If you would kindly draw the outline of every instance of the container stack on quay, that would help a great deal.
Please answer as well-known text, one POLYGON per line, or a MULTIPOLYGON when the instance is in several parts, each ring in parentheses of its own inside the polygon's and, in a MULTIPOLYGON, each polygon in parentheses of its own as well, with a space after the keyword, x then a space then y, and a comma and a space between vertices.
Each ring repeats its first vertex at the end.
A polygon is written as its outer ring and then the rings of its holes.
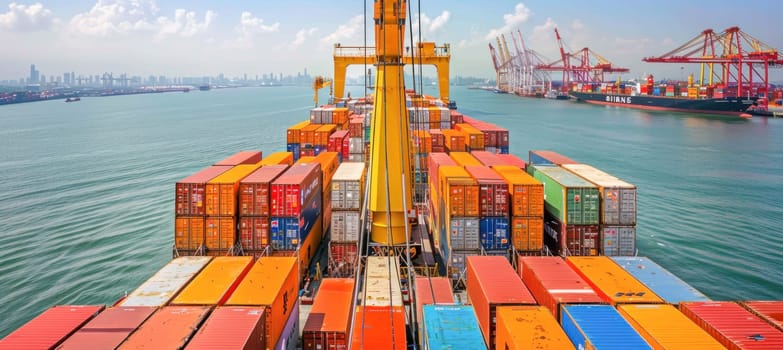
POLYGON ((331 227, 329 244, 328 273, 330 277, 354 277, 358 265, 359 251, 359 241, 361 229, 360 223, 366 177, 366 169, 363 163, 356 163, 346 162, 339 165, 333 177, 331 186, 328 190, 331 196, 331 227))

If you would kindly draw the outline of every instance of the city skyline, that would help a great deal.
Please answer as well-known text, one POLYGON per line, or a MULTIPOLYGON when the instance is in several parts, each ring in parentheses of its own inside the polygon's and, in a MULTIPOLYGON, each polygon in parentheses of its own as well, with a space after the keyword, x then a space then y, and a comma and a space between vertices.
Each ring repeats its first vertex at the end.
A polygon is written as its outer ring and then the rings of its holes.
MULTIPOLYGON (((44 0, 39 2, 0 2, 0 40, 14 45, 6 52, 0 70, 0 80, 19 80, 32 62, 48 78, 70 72, 130 74, 144 77, 163 74, 177 77, 256 74, 273 71, 289 75, 307 68, 311 75, 331 76, 331 57, 334 44, 360 45, 364 43, 364 26, 368 28, 368 45, 372 45, 372 3, 367 3, 367 23, 360 4, 342 4, 327 6, 315 1, 297 1, 280 3, 216 4, 203 1, 99 0, 81 0, 66 2, 44 0)), ((783 48, 783 37, 770 30, 777 14, 783 13, 783 4, 773 0, 742 2, 719 0, 705 4, 666 0, 651 2, 628 2, 616 1, 552 3, 545 1, 497 1, 481 4, 437 0, 425 2, 409 2, 416 37, 420 21, 423 40, 451 44, 453 74, 493 78, 494 74, 487 44, 495 44, 495 36, 519 30, 525 39, 525 44, 553 61, 560 56, 553 29, 558 28, 568 49, 574 50, 589 47, 619 66, 632 69, 622 78, 629 79, 652 73, 659 77, 678 78, 699 68, 694 65, 641 63, 643 57, 660 55, 685 43, 707 28, 721 31, 734 25, 774 48, 783 48)), ((782 80, 780 70, 771 70, 771 81, 782 80)), ((358 67, 348 72, 355 77, 364 73, 358 67)))

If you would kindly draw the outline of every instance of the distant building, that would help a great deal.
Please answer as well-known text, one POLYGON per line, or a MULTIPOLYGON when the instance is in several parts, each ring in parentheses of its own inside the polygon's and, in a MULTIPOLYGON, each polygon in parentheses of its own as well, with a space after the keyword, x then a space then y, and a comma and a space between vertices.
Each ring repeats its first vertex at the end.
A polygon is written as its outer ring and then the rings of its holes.
POLYGON ((36 68, 35 64, 31 64, 30 69, 29 83, 31 84, 35 84, 39 83, 39 72, 36 68))

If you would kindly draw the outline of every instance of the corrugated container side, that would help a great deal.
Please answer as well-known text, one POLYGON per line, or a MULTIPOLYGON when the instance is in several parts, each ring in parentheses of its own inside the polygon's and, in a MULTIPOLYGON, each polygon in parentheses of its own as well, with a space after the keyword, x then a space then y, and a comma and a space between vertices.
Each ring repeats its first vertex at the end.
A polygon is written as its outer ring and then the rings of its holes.
POLYGON ((53 349, 73 333, 103 310, 105 306, 81 305, 76 306, 68 305, 53 306, 37 316, 2 339, 0 339, 0 349, 16 350, 19 349, 53 349))
POLYGON ((544 187, 542 183, 515 166, 503 165, 501 166, 494 166, 493 170, 499 174, 506 182, 509 186, 508 192, 511 199, 509 204, 510 208, 510 213, 512 216, 529 217, 543 217, 544 213, 544 187))
POLYGON ((728 349, 746 349, 750 350, 759 349, 783 349, 783 332, 782 332, 734 302, 686 302, 678 304, 680 311, 728 349))
POLYGON ((510 236, 509 225, 509 221, 507 217, 482 217, 479 222, 479 231, 481 239, 481 245, 486 250, 504 250, 509 248, 510 236))
POLYGON ((173 259, 169 262, 127 296, 119 305, 132 307, 147 306, 162 306, 167 304, 171 299, 175 295, 186 285, 211 261, 212 257, 198 256, 186 256, 173 259))
POLYGON ((329 276, 334 277, 354 277, 358 259, 358 242, 350 243, 340 243, 332 241, 329 241, 328 246, 329 244, 329 276))
POLYGON ((637 193, 636 186, 628 183, 589 165, 583 164, 563 164, 564 168, 592 183, 598 187, 601 200, 601 224, 610 225, 635 225, 637 214, 637 193))
POLYGON ((603 256, 591 257, 584 257, 568 256, 566 261, 580 276, 584 278, 605 301, 613 305, 625 303, 634 303, 638 304, 647 303, 655 304, 664 302, 662 299, 614 262, 611 258, 603 256))
POLYGON ((652 349, 649 345, 611 305, 567 305, 562 308, 561 326, 566 334, 577 349, 625 350, 630 349, 639 350, 652 349))
POLYGON ((210 350, 233 349, 262 349, 266 346, 265 341, 265 315, 263 307, 217 307, 195 334, 187 346, 186 350, 210 350))
POLYGON ((642 337, 655 349, 687 350, 696 349, 713 349, 717 350, 725 348, 701 328, 671 305, 637 305, 630 304, 617 306, 617 310, 642 337))
POLYGON ((463 123, 458 123, 454 125, 454 129, 460 131, 465 137, 465 143, 467 147, 467 150, 483 150, 485 143, 484 137, 484 133, 469 124, 463 123))
POLYGON ((226 252, 234 246, 236 239, 236 221, 234 217, 207 217, 205 220, 205 245, 207 250, 226 251, 226 252))
POLYGON ((319 163, 307 163, 294 165, 285 172, 272 182, 270 201, 271 216, 292 217, 298 216, 305 208, 305 204, 311 201, 314 196, 318 196, 317 200, 320 204, 321 182, 321 172, 319 163))
POLYGON ((498 165, 503 165, 507 164, 502 161, 495 153, 484 151, 474 150, 469 153, 479 161, 482 165, 490 167, 498 165))
POLYGON ((448 242, 450 249, 457 250, 480 250, 481 248, 480 230, 479 219, 477 218, 455 217, 451 217, 448 222, 448 242))
POLYGON ((439 186, 438 182, 439 176, 439 167, 445 165, 455 166, 458 164, 446 153, 435 152, 429 154, 428 159, 428 176, 431 184, 434 185, 432 195, 439 194, 439 186))
POLYGON ((529 160, 528 164, 535 165, 553 165, 576 164, 580 164, 574 160, 564 156, 552 151, 544 150, 529 150, 529 160))
POLYGON ((479 194, 480 216, 494 216, 498 217, 503 216, 508 217, 509 213, 509 186, 503 177, 492 169, 486 166, 465 166, 466 170, 474 180, 478 183, 479 189, 479 194))
POLYGON ((554 254, 558 254, 564 256, 597 256, 599 253, 600 235, 599 225, 565 225, 553 216, 546 212, 544 218, 545 243, 554 254))
POLYGON ((336 129, 336 125, 332 124, 325 124, 315 130, 314 135, 314 145, 321 145, 325 146, 328 145, 328 141, 329 137, 336 129))
POLYGON ((528 166, 527 171, 535 178, 544 184, 545 209, 566 225, 595 225, 599 224, 600 207, 598 190, 596 186, 560 167, 538 165, 534 166, 528 166))
POLYGON ((575 349, 571 342, 549 310, 543 306, 505 306, 497 308, 497 330, 495 343, 497 349, 541 349, 562 350, 575 349))
POLYGON ((294 305, 286 322, 279 338, 274 348, 276 350, 296 350, 300 336, 300 304, 298 298, 294 303, 294 305))
POLYGON ((315 157, 315 161, 321 165, 322 177, 322 183, 323 185, 322 190, 325 194, 330 190, 330 186, 334 175, 338 169, 338 167, 340 164, 338 157, 338 153, 334 152, 322 152, 315 157))
POLYGON ((215 163, 214 166, 234 166, 244 164, 256 164, 261 160, 262 156, 262 151, 240 151, 235 154, 215 163))
POLYGON ((611 226, 601 225, 600 230, 601 251, 602 255, 611 256, 632 256, 636 255, 636 226, 611 226))
POLYGON ((262 250, 271 243, 270 222, 270 217, 241 217, 239 231, 239 241, 243 251, 254 250, 262 250))
POLYGON ((498 158, 505 164, 514 166, 522 170, 525 170, 527 166, 526 162, 515 155, 506 153, 502 153, 497 155, 498 158))
POLYGON ((205 214, 209 216, 233 216, 237 214, 239 184, 241 180, 262 166, 260 163, 249 165, 238 165, 209 181, 206 186, 206 202, 205 214))
POLYGON ((563 259, 558 257, 529 257, 518 257, 518 264, 519 274, 539 305, 545 306, 556 319, 560 320, 561 305, 572 304, 594 304, 605 303, 599 295, 585 280, 569 267, 563 259))
POLYGON ((301 137, 300 139, 301 130, 306 126, 310 125, 310 120, 304 121, 299 123, 292 126, 287 129, 287 133, 286 142, 289 143, 300 143, 301 137))
POLYGON ((444 136, 445 146, 448 152, 464 152, 467 150, 466 143, 466 139, 465 135, 458 131, 450 129, 441 129, 444 136))
POLYGON ((497 306, 508 305, 517 305, 536 304, 535 300, 519 277, 505 258, 497 256, 469 256, 466 258, 467 264, 467 277, 466 281, 468 297, 474 308, 485 341, 490 349, 494 349, 495 329, 495 310, 497 306))
POLYGON ((365 349, 382 350, 386 349, 399 350, 403 350, 407 348, 406 339, 406 329, 405 314, 403 306, 356 306, 352 335, 351 348, 358 350, 365 349))
POLYGON ((746 301, 741 303, 741 305, 759 317, 763 319, 783 332, 783 301, 746 301))
POLYGON ((175 248, 179 250, 195 250, 199 248, 204 244, 206 232, 205 219, 202 215, 197 217, 175 217, 175 233, 174 238, 175 248))
POLYGON ((613 261, 649 288, 667 303, 676 305, 681 302, 692 301, 711 301, 708 297, 675 275, 646 257, 612 257, 613 261))
POLYGON ((302 338, 303 350, 347 349, 348 336, 351 317, 354 306, 353 292, 354 288, 354 280, 350 278, 327 278, 322 280, 303 329, 302 338))
POLYGON ((423 308, 423 320, 422 349, 434 350, 437 349, 486 349, 486 345, 479 329, 476 317, 470 306, 463 306, 425 305, 423 308))
POLYGON ((470 176, 464 168, 460 166, 439 166, 439 188, 444 198, 448 215, 454 216, 479 217, 479 200, 478 185, 470 176))
POLYGON ((186 216, 205 215, 206 197, 206 183, 218 176, 231 169, 231 166, 213 166, 202 170, 175 183, 175 214, 178 216, 186 216))
POLYGON ((474 157, 470 153, 466 152, 456 152, 452 151, 449 155, 457 164, 464 167, 469 165, 476 166, 481 166, 482 164, 474 157))
POLYGON ((297 300, 298 280, 297 258, 293 257, 260 257, 256 262, 228 300, 225 305, 238 306, 266 306, 266 337, 267 349, 278 342, 289 316, 293 312, 294 304, 297 300))
POLYGON ((403 305, 403 299, 400 285, 399 268, 399 261, 397 257, 371 256, 367 258, 365 270, 365 281, 359 294, 358 299, 366 297, 362 304, 369 306, 399 306, 403 305))
POLYGON ((543 240, 544 225, 543 217, 523 217, 515 216, 510 219, 509 225, 510 235, 510 241, 515 250, 534 251, 542 250, 544 239, 543 240))
POLYGON ((271 183, 284 172, 288 166, 284 165, 271 165, 265 166, 255 171, 242 180, 240 182, 239 196, 240 204, 239 214, 245 216, 270 216, 270 208, 269 206, 271 190, 271 183))
POLYGON ((182 290, 171 302, 171 305, 222 305, 228 299, 250 269, 253 262, 253 257, 216 257, 197 275, 182 290))
POLYGON ((262 166, 273 165, 286 165, 290 166, 293 165, 294 160, 292 152, 276 152, 262 159, 260 163, 262 166))
POLYGON ((415 294, 416 316, 417 325, 419 333, 419 344, 422 345, 422 333, 424 325, 422 321, 423 311, 423 306, 426 305, 436 304, 441 305, 454 304, 455 301, 450 279, 446 277, 435 277, 417 276, 414 281, 415 285, 415 294))
POLYGON ((306 205, 306 209, 300 215, 292 217, 270 217, 270 237, 273 249, 291 250, 295 250, 300 246, 312 235, 318 235, 318 242, 321 237, 323 220, 320 206, 321 202, 318 198, 321 195, 315 195, 306 205))
POLYGON ((360 211, 331 211, 331 240, 335 242, 359 242, 360 224, 360 211))
POLYGON ((56 349, 60 350, 93 350, 114 349, 121 343, 153 313, 157 310, 157 307, 112 307, 103 311, 68 338, 56 349))
POLYGON ((332 179, 331 189, 332 201, 332 208, 342 210, 360 210, 362 207, 362 200, 364 193, 364 185, 366 177, 366 171, 364 163, 341 163, 338 168, 332 179))
POLYGON ((122 343, 118 349, 126 350, 135 349, 183 349, 194 333, 200 326, 210 313, 212 306, 167 306, 161 308, 151 316, 133 333, 122 343))

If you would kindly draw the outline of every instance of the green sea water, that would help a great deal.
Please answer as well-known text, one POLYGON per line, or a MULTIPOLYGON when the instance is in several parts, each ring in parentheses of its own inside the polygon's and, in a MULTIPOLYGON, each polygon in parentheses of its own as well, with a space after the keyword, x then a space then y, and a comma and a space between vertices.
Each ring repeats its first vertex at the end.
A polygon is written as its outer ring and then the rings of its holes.
MULTIPOLYGON (((54 304, 110 304, 135 288, 172 258, 175 182, 239 150, 257 149, 267 154, 285 150, 285 128, 308 117, 313 91, 305 87, 224 89, 200 92, 85 98, 76 104, 56 101, 0 106, 0 316, 0 338, 54 304)), ((528 149, 550 149, 613 174, 638 186, 638 254, 648 256, 715 300, 762 299, 783 299, 783 120, 759 118, 744 120, 594 106, 566 101, 532 99, 454 87, 451 94, 463 113, 510 129, 510 152, 526 160, 528 149)), ((360 96, 361 88, 352 88, 352 96, 360 96)))

